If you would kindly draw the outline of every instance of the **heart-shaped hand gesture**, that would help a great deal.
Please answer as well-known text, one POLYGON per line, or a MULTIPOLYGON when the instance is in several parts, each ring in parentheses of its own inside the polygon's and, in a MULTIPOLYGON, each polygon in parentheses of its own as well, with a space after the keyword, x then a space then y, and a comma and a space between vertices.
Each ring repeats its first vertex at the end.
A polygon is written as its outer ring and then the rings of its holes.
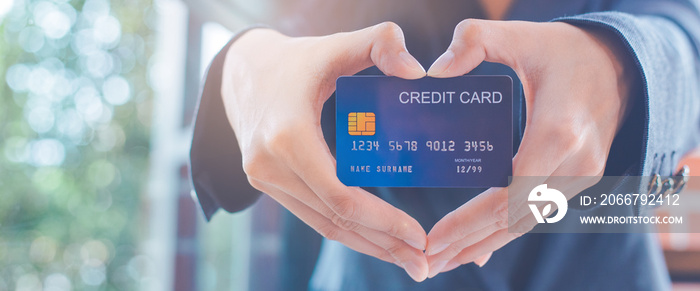
MULTIPOLYGON (((427 75, 419 63, 406 51, 402 30, 394 23, 383 23, 363 30, 320 37, 291 38, 269 29, 255 29, 242 36, 227 52, 222 79, 222 94, 228 119, 236 135, 243 157, 244 169, 251 184, 277 201, 326 238, 338 241, 355 250, 403 267, 414 280, 420 281, 473 261, 483 266, 493 252, 533 227, 535 220, 520 209, 508 212, 507 188, 491 188, 444 217, 427 235, 418 222, 402 211, 360 188, 344 186, 335 175, 335 163, 322 134, 320 120, 323 104, 335 89, 335 79, 342 75, 351 75, 374 64, 385 74, 408 79, 420 78, 427 75), (516 233, 508 231, 509 222, 516 227, 516 233)), ((602 32, 581 29, 564 23, 542 23, 466 20, 457 25, 451 46, 433 65, 427 74, 434 77, 451 77, 466 74, 483 61, 500 62, 513 68, 523 83, 527 109, 526 130, 518 153, 513 161, 514 176, 601 176, 612 141, 625 115, 631 74, 625 70, 631 66, 613 44, 617 40, 602 32)), ((588 185, 572 184, 566 193, 576 193, 588 185)))

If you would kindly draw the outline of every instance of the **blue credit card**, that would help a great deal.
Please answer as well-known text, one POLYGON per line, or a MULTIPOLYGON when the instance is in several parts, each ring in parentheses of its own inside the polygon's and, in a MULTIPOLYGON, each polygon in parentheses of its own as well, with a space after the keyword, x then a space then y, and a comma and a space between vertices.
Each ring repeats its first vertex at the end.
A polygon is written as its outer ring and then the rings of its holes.
POLYGON ((512 174, 513 132, 512 124, 513 82, 509 76, 465 76, 445 79, 429 78, 411 80, 382 76, 349 76, 338 78, 336 92, 336 142, 337 176, 346 186, 380 187, 503 187, 508 185, 508 177, 512 174))

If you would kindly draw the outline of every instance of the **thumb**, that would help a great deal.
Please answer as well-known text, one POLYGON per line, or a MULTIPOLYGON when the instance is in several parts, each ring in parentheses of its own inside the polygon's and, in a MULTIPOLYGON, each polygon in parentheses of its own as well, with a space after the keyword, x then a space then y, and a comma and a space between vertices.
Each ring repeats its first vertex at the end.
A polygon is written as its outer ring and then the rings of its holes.
POLYGON ((339 75, 352 75, 375 64, 385 75, 394 76, 406 79, 417 79, 425 76, 426 72, 420 64, 406 49, 404 36, 400 27, 392 22, 385 22, 377 25, 353 32, 330 35, 328 47, 331 53, 329 64, 339 69, 333 71, 339 75))
POLYGON ((484 61, 502 63, 516 70, 517 65, 514 61, 517 53, 527 50, 521 47, 526 42, 520 41, 523 36, 512 32, 512 25, 519 25, 512 22, 468 19, 462 21, 456 26, 451 44, 448 48, 431 66, 427 73, 428 76, 442 78, 460 76, 469 72, 484 61))

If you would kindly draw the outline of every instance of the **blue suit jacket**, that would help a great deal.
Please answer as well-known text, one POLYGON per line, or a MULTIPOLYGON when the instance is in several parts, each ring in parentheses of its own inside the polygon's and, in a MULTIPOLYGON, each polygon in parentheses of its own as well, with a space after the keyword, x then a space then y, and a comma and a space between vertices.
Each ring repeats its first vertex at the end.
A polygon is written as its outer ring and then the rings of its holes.
MULTIPOLYGON (((415 283, 398 267, 353 251, 336 242, 324 240, 292 216, 287 216, 285 234, 288 266, 296 266, 286 270, 286 287, 290 289, 343 290, 662 290, 671 288, 661 251, 653 234, 526 234, 497 251, 483 269, 469 264, 419 284, 415 283)), ((632 96, 632 111, 613 143, 605 171, 605 175, 671 175, 682 155, 697 145, 700 138, 700 0, 622 0, 614 1, 592 0, 515 0, 507 18, 532 21, 562 21, 584 28, 600 28, 618 36, 629 54, 636 60, 638 83, 632 96)), ((232 213, 244 209, 256 201, 260 193, 249 185, 243 171, 240 154, 235 137, 226 118, 220 94, 221 72, 224 54, 220 53, 210 67, 198 109, 191 153, 191 169, 193 185, 205 215, 209 219, 220 207, 232 213)), ((426 229, 430 229, 441 217, 478 194, 479 190, 431 189, 379 189, 367 189, 416 218, 426 229)), ((427 30, 409 19, 387 18, 398 23, 405 31, 409 50, 427 67, 449 44, 455 24, 462 18, 479 17, 465 10, 464 15, 449 21, 443 21, 433 30, 427 30)), ((511 70, 501 65, 483 64, 471 74, 509 74, 517 80, 511 70)), ((331 98, 322 116, 325 136, 335 137, 331 98)), ((524 121, 524 110, 515 111, 515 146, 517 150, 524 121)), ((451 10, 466 8, 460 4, 442 5, 451 10)), ((522 110, 522 95, 517 104, 522 110)), ((332 137, 328 145, 334 149, 332 137)), ((371 69, 364 73, 379 73, 371 69)))

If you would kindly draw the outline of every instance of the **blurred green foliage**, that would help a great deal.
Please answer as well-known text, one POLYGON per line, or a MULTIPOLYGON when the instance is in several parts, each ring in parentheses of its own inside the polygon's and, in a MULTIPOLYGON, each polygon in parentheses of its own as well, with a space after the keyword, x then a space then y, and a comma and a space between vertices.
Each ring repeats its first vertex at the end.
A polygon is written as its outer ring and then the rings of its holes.
POLYGON ((140 215, 141 195, 144 191, 147 176, 152 92, 148 85, 147 71, 153 44, 152 28, 154 20, 151 0, 14 0, 14 6, 0 21, 0 148, 0 290, 135 290, 143 279, 141 270, 148 261, 139 254, 138 243, 143 226, 140 215))

